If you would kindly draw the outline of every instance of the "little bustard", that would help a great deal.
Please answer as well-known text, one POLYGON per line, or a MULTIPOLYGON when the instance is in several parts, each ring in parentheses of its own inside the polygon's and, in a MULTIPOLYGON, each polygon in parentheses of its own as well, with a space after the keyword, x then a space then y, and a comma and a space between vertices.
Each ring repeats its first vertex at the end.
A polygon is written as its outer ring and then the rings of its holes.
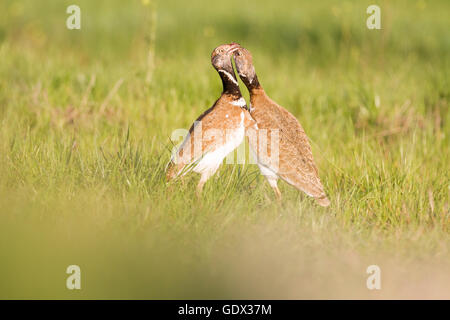
POLYGON ((192 170, 200 174, 201 178, 197 186, 197 195, 201 194, 204 184, 217 170, 226 156, 242 143, 245 136, 245 130, 256 125, 246 108, 246 103, 241 94, 232 64, 232 54, 239 48, 238 44, 232 43, 219 46, 212 53, 211 62, 221 78, 223 86, 222 94, 212 107, 199 116, 190 128, 187 136, 169 162, 166 175, 168 181, 179 175, 183 175, 192 170))
POLYGON ((234 52, 234 56, 237 72, 249 91, 250 95, 250 114, 257 124, 258 130, 257 139, 249 139, 249 144, 255 156, 261 172, 266 178, 276 194, 277 198, 282 199, 277 184, 278 177, 282 179, 299 190, 314 198, 320 206, 326 206, 330 204, 319 177, 317 168, 314 161, 308 138, 298 120, 288 111, 269 98, 260 84, 257 77, 250 52, 242 47, 234 52), (261 132, 267 135, 265 139, 261 139, 261 132), (277 153, 277 157, 272 157, 273 153, 277 153), (263 148, 267 153, 260 152, 263 148), (274 149, 273 139, 276 144, 274 149))

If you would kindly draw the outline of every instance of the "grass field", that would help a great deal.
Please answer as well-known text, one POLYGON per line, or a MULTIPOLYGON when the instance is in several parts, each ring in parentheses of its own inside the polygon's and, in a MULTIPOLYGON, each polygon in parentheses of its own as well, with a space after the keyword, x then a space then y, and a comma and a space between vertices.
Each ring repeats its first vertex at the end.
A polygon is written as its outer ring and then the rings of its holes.
POLYGON ((366 8, 375 1, 278 1, 271 3, 232 0, 219 2, 185 1, 20 1, 2 0, 0 4, 0 275, 0 298, 60 298, 64 299, 129 298, 254 298, 285 299, 312 298, 450 298, 450 217, 449 213, 450 147, 450 38, 449 1, 380 1, 382 30, 366 29, 366 8), (188 127, 197 116, 212 105, 221 92, 221 81, 209 63, 213 47, 233 40, 252 51, 258 76, 268 94, 298 118, 311 140, 314 156, 332 206, 321 209, 309 198, 284 183, 279 184, 285 199, 279 204, 255 165, 225 165, 205 186, 203 199, 195 198, 196 174, 189 175, 185 181, 166 185, 164 169, 173 147, 169 138, 175 129, 188 127), (66 267, 72 264, 81 266, 82 290, 66 290, 66 267), (374 263, 381 268, 382 289, 370 291, 366 286, 366 268, 374 263), (75 3, 81 7, 81 30, 66 29, 66 6, 75 3))

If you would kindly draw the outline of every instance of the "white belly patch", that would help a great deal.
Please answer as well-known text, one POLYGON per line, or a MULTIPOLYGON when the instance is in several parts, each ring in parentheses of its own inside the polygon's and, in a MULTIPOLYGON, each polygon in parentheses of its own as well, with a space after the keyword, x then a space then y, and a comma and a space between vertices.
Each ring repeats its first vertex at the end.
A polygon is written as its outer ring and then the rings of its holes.
POLYGON ((226 156, 241 144, 244 139, 245 134, 244 121, 244 111, 241 114, 241 120, 238 128, 226 130, 226 136, 225 143, 220 145, 214 150, 206 153, 202 157, 193 168, 193 172, 202 173, 208 171, 214 173, 219 167, 223 161, 226 156))

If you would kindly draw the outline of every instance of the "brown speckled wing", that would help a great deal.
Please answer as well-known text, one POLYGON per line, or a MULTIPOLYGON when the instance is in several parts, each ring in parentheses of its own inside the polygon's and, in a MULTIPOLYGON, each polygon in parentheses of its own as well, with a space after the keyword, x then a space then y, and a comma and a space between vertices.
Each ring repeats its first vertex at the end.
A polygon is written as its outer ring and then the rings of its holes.
MULTIPOLYGON (((202 147, 200 156, 204 155, 207 152, 212 152, 226 142, 227 130, 237 129, 241 124, 241 113, 244 112, 244 125, 250 125, 251 117, 247 110, 231 104, 233 97, 226 95, 222 95, 215 103, 213 106, 196 119, 196 123, 201 121, 201 133, 198 131, 199 136, 201 134, 201 139, 202 147)), ((196 130, 200 130, 198 126, 195 128, 193 123, 189 130, 189 138, 180 149, 178 154, 182 158, 190 148, 189 156, 182 161, 186 164, 198 159, 194 155, 194 135, 197 134, 196 130)))
MULTIPOLYGON (((316 198, 324 197, 325 195, 313 157, 308 137, 298 121, 292 114, 268 98, 264 97, 257 100, 253 103, 255 108, 251 114, 257 122, 259 129, 264 129, 268 130, 270 136, 273 129, 278 129, 279 137, 279 151, 278 175, 284 180, 295 187, 316 198)), ((265 164, 270 167, 276 166, 268 157, 265 164)), ((268 143, 268 149, 270 149, 270 143, 268 143)))

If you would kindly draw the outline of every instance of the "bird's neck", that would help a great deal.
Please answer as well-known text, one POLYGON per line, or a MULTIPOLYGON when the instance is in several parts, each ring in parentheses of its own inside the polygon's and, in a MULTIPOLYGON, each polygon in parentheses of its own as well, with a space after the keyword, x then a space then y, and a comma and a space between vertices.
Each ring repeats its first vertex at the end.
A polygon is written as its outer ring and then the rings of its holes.
POLYGON ((235 96, 238 98, 242 97, 242 95, 239 87, 238 82, 233 72, 228 71, 223 69, 219 69, 218 72, 221 78, 223 86, 223 94, 227 94, 230 95, 235 96))
POLYGON ((260 83, 259 82, 257 75, 255 74, 252 78, 244 77, 246 76, 241 76, 241 78, 248 90, 250 94, 250 95, 255 94, 257 94, 264 91, 260 83))
POLYGON ((255 76, 251 81, 246 79, 245 84, 249 92, 250 96, 250 100, 254 108, 256 104, 254 102, 260 98, 266 96, 265 92, 263 88, 259 82, 257 77, 255 74, 255 76))

